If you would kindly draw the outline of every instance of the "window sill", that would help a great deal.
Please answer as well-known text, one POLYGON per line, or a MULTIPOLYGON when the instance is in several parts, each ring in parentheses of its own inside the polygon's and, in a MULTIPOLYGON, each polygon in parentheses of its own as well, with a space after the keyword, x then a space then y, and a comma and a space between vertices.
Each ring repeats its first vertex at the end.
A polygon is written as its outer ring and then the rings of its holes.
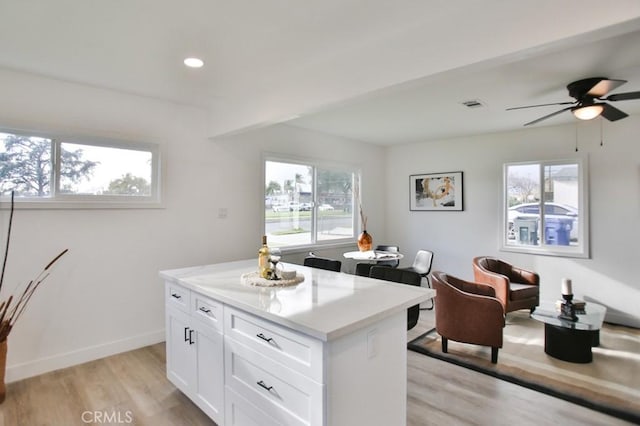
POLYGON ((578 247, 568 247, 564 249, 557 247, 551 248, 550 246, 544 247, 527 247, 503 245, 500 249, 500 251, 539 255, 560 257, 577 258, 589 258, 589 254, 582 248, 578 247))
POLYGON ((289 247, 290 248, 284 247, 281 248, 283 254, 288 254, 307 253, 311 251, 318 250, 334 249, 352 247, 357 245, 357 241, 353 240, 351 241, 346 241, 337 243, 321 244, 313 244, 301 246, 289 247))
MULTIPOLYGON (((165 209, 164 203, 156 201, 114 201, 110 200, 100 201, 66 201, 36 200, 22 201, 15 199, 15 210, 57 210, 90 209, 165 209)), ((0 210, 9 210, 11 205, 10 201, 2 201, 0 204, 0 210)))

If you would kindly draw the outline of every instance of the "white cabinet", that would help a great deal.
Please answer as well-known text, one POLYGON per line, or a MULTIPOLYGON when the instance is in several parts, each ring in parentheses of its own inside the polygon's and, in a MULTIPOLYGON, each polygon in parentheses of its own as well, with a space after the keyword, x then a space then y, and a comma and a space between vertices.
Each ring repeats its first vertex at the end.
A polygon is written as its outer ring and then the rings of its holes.
POLYGON ((189 343, 190 319, 186 314, 171 308, 167 308, 166 319, 166 341, 167 363, 167 374, 169 379, 183 392, 189 392, 190 385, 195 382, 195 370, 193 367, 193 346, 189 343))
POLYGON ((216 302, 196 297, 188 290, 174 286, 167 291, 166 306, 166 333, 167 377, 173 383, 217 423, 222 424, 224 402, 223 341, 221 326, 214 313, 223 311, 221 305, 216 302))
POLYGON ((434 290, 385 282, 357 276, 297 266, 297 272, 306 276, 304 282, 291 289, 265 289, 242 285, 239 276, 255 268, 255 259, 160 272, 166 287, 167 377, 219 425, 236 426, 347 426, 359 424, 406 425, 407 351, 406 308, 434 297, 434 290), (264 292, 271 293, 280 301, 277 310, 264 304, 264 292))
MULTIPOLYGON (((268 419, 274 419, 278 424, 300 426, 325 424, 325 405, 323 375, 323 346, 321 341, 264 320, 236 309, 225 306, 224 311, 225 337, 225 377, 226 393, 232 391, 246 400, 244 405, 253 405, 251 411, 265 413, 268 419)), ((227 413, 227 423, 231 424, 235 422, 232 413, 227 413)))

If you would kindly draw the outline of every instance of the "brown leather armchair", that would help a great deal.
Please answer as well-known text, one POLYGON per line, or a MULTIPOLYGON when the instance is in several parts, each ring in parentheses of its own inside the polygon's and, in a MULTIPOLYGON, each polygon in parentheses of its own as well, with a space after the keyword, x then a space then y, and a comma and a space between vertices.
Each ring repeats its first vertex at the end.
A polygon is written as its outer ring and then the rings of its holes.
POLYGON ((433 287, 436 291, 435 304, 435 316, 436 330, 442 339, 442 352, 447 353, 449 339, 459 342, 488 346, 492 348, 491 363, 497 363, 498 351, 503 345, 503 329, 505 325, 505 315, 502 303, 495 296, 495 290, 487 285, 465 281, 442 272, 437 271, 432 273, 433 287))
POLYGON ((496 292, 496 296, 502 303, 504 307, 505 313, 527 308, 532 311, 539 303, 539 290, 540 278, 537 273, 519 268, 496 258, 483 256, 473 259, 474 278, 476 282, 488 284, 494 288, 496 292))

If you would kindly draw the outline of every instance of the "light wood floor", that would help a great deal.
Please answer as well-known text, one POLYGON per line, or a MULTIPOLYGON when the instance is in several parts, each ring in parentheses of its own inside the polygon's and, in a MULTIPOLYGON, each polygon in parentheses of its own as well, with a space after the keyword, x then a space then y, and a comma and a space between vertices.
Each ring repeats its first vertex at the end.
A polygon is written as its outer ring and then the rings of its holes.
MULTIPOLYGON (((9 384, 5 401, 0 407, 0 426, 34 426, 39 425, 66 426, 93 424, 178 425, 215 425, 208 418, 166 379, 164 343, 151 346, 9 384), (111 422, 105 422, 105 415, 110 417, 111 422)), ((409 351, 408 356, 408 426, 426 425, 622 425, 629 424, 618 419, 506 382, 409 351)), ((410 340, 433 326, 432 311, 422 311, 419 325, 408 333, 410 340)))

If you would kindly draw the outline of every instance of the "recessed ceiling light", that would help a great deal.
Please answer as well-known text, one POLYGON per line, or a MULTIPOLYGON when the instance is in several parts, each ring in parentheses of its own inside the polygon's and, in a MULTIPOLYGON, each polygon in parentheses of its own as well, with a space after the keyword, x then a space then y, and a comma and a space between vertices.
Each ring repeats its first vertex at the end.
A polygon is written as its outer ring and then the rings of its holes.
POLYGON ((184 59, 184 64, 188 67, 195 68, 199 68, 203 66, 204 64, 203 60, 193 57, 188 58, 184 59))

